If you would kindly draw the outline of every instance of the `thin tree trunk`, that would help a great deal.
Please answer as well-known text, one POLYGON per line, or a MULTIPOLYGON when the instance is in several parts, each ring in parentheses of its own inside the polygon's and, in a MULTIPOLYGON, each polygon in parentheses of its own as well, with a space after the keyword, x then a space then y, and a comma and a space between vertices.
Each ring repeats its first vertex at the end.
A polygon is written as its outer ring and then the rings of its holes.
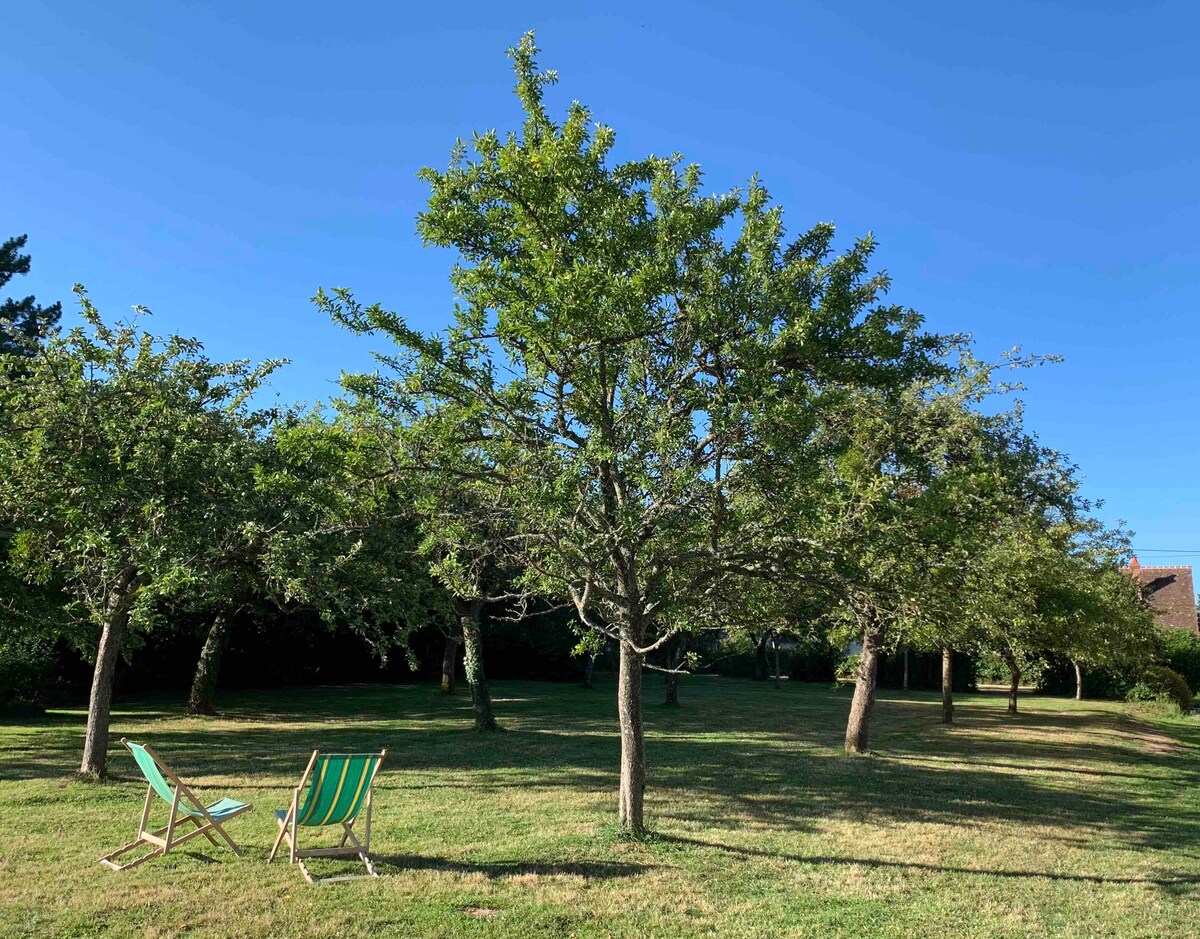
POLYGON ((444 652, 442 663, 441 692, 445 694, 453 694, 456 689, 456 672, 457 654, 459 639, 448 633, 445 638, 444 652))
POLYGON ((1076 681, 1075 700, 1083 700, 1083 674, 1081 666, 1078 660, 1072 660, 1075 672, 1076 681))
POLYGON ((845 739, 845 749, 847 753, 865 753, 868 749, 869 724, 875 701, 878 675, 878 650, 883 631, 873 622, 864 630, 863 645, 858 665, 854 695, 852 701, 845 739))
POLYGON ((585 663, 585 670, 583 684, 584 689, 591 689, 593 686, 593 679, 596 656, 593 654, 589 654, 585 663))
POLYGON ((953 723, 954 715, 953 692, 953 654, 951 649, 947 647, 942 649, 942 722, 948 724, 953 723))
MULTIPOLYGON (((668 669, 680 669, 686 659, 688 640, 686 635, 681 634, 678 638, 673 651, 668 659, 668 669)), ((678 671, 670 671, 665 674, 666 685, 665 706, 679 706, 678 689, 680 676, 678 671)))
POLYGON ((482 654, 482 633, 479 621, 482 602, 473 599, 460 605, 460 620, 463 631, 464 659, 466 677, 471 689, 475 731, 488 732, 497 730, 498 726, 493 713, 489 689, 485 675, 482 654))
POLYGON ((115 673, 120 654, 122 639, 128 625, 135 594, 130 590, 127 595, 119 595, 111 605, 100 636, 90 696, 83 755, 80 772, 83 777, 97 779, 105 778, 111 708, 113 696, 115 673))
POLYGON ((780 640, 778 634, 773 634, 772 639, 774 658, 774 687, 777 689, 781 688, 780 650, 780 640))
POLYGON ((225 613, 218 613, 213 619, 200 654, 192 683, 185 712, 192 715, 215 715, 214 694, 217 684, 221 657, 223 653, 229 624, 225 613))
POLYGON ((1007 714, 1014 715, 1018 713, 1017 701, 1019 685, 1021 674, 1015 655, 1010 652, 1005 652, 1003 657, 1010 670, 1011 677, 1007 709, 1007 714))
POLYGON ((910 686, 909 679, 909 651, 908 647, 905 647, 903 653, 903 673, 902 688, 905 692, 909 691, 910 686))
POLYGON ((768 633, 764 632, 760 638, 754 639, 755 645, 755 666, 754 681, 766 681, 769 673, 769 666, 766 646, 768 639, 768 633))
POLYGON ((665 677, 666 681, 666 688, 664 704, 667 706, 679 706, 678 689, 678 674, 674 672, 668 672, 665 677))
POLYGON ((619 822, 622 829, 639 834, 645 832, 644 811, 644 791, 646 782, 644 729, 642 709, 642 670, 643 658, 628 641, 622 641, 620 646, 618 688, 618 708, 621 737, 621 765, 619 795, 619 822))

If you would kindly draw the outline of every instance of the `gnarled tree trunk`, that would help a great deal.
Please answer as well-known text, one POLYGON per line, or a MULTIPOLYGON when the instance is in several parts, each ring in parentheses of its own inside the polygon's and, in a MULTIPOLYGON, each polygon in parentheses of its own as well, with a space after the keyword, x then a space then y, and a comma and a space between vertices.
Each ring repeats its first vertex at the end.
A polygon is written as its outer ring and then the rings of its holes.
POLYGON ((1072 663, 1074 667, 1076 681, 1075 700, 1083 700, 1083 675, 1081 666, 1078 660, 1073 659, 1072 663))
POLYGON ((872 619, 864 630, 863 645, 858 665, 854 695, 852 701, 845 739, 845 749, 847 753, 865 753, 868 748, 869 724, 875 701, 877 685, 879 645, 882 639, 882 628, 872 619))
POLYGON ((229 625, 227 617, 222 613, 218 613, 214 618, 207 635, 198 660, 186 707, 186 713, 193 715, 212 715, 216 713, 213 700, 219 672, 220 660, 223 653, 229 625))
POLYGON ((948 724, 953 722, 954 709, 953 700, 953 666, 952 649, 943 647, 942 654, 942 722, 948 724))
POLYGON ((490 694, 484 670, 482 655, 482 633, 479 621, 482 603, 479 599, 458 602, 458 611, 463 632, 464 662, 467 681, 471 689, 475 731, 488 732, 497 730, 498 726, 493 713, 490 694))
POLYGON ((90 695, 83 756, 79 772, 84 778, 101 779, 106 775, 106 762, 115 673, 120 654, 122 640, 130 619, 132 607, 136 597, 136 588, 131 586, 122 591, 116 592, 110 604, 100 637, 90 695))
POLYGON ((453 694, 456 689, 456 665, 459 640, 451 634, 446 634, 442 665, 441 690, 442 694, 453 694))
POLYGON ((643 657, 628 640, 622 640, 620 647, 618 685, 618 709, 621 738, 621 764, 619 794, 619 823, 622 828, 633 833, 645 832, 644 811, 644 792, 646 781, 644 731, 642 708, 642 675, 643 657))

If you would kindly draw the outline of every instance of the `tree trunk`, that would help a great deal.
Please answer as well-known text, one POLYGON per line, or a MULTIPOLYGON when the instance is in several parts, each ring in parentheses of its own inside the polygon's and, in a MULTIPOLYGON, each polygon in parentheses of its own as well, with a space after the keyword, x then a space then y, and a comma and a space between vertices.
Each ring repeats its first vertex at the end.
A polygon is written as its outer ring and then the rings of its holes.
POLYGON ((110 606, 108 615, 101 631, 89 701, 89 707, 80 773, 84 778, 99 779, 105 778, 110 718, 116 668, 120 655, 122 639, 130 618, 130 613, 135 596, 132 592, 127 596, 120 596, 110 606))
POLYGON ((764 681, 768 679, 769 669, 767 650, 768 633, 763 633, 761 637, 753 640, 755 644, 755 666, 754 681, 764 681))
POLYGON ((622 829, 639 834, 645 832, 644 813, 644 792, 646 780, 642 704, 642 670, 643 656, 637 653, 629 642, 623 640, 620 647, 618 691, 618 707, 621 738, 621 765, 619 795, 619 822, 622 829))
POLYGON ((1017 700, 1021 672, 1015 656, 1010 652, 1002 655, 1010 670, 1011 677, 1007 709, 1007 714, 1014 715, 1018 713, 1017 700))
POLYGON ((228 632, 228 621, 224 613, 219 613, 213 619, 199 657, 186 707, 186 713, 192 715, 215 715, 215 710, 213 700, 218 678, 220 662, 228 632))
POLYGON ((777 689, 781 688, 780 655, 780 640, 778 635, 774 634, 772 637, 774 660, 774 687, 777 689))
POLYGON ((459 613, 463 632, 464 660, 466 677, 471 689, 475 731, 483 732, 497 731, 498 726, 493 713, 490 694, 484 670, 482 655, 482 635, 479 620, 482 602, 477 599, 460 604, 459 613))
POLYGON ((678 674, 674 672, 669 672, 665 674, 666 684, 666 690, 664 704, 667 706, 679 706, 678 691, 678 674))
POLYGON ((1083 675, 1081 666, 1078 660, 1072 660, 1075 672, 1076 681, 1075 700, 1083 700, 1083 675))
POLYGON ((456 672, 457 652, 459 640, 448 633, 445 638, 445 643, 442 664, 441 690, 442 694, 453 694, 456 689, 456 672))
POLYGON ((910 690, 909 675, 909 650, 906 646, 903 652, 903 670, 902 689, 906 692, 910 690))
MULTIPOLYGON (((680 634, 674 648, 667 661, 668 668, 673 669, 681 668, 686 659, 688 640, 686 635, 680 634)), ((665 675, 666 686, 665 705, 670 706, 679 706, 678 689, 680 674, 676 671, 668 671, 665 675)))
POLYGON ((878 649, 882 636, 882 630, 873 623, 864 630, 863 646, 858 665, 854 695, 852 700, 845 740, 846 753, 865 753, 868 748, 869 723, 876 696, 878 664, 878 649))
POLYGON ((954 708, 953 701, 953 668, 952 649, 943 647, 942 654, 942 722, 948 724, 953 723, 954 708))
POLYGON ((586 661, 583 685, 584 689, 591 689, 593 686, 593 679, 596 656, 589 653, 586 661))

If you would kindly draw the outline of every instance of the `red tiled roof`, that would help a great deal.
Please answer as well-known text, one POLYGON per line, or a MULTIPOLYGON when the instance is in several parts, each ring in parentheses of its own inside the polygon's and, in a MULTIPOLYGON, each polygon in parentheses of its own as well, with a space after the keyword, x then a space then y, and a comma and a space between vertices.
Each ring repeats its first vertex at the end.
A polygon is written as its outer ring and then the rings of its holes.
POLYGON ((1157 612, 1157 620, 1160 625, 1187 629, 1194 633, 1199 632, 1193 583, 1192 568, 1185 566, 1140 566, 1135 558, 1130 566, 1130 571, 1138 580, 1149 604, 1157 612))

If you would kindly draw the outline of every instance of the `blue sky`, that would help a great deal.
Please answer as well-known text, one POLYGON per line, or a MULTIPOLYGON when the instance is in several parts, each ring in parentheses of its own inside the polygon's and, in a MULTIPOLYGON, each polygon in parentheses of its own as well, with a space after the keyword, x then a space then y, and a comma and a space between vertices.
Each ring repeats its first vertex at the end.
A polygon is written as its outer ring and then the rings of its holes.
POLYGON ((426 193, 414 174, 423 165, 443 166, 454 138, 519 120, 504 50, 536 27, 544 65, 559 69, 556 106, 578 97, 617 130, 620 156, 677 151, 702 165, 713 188, 734 187, 758 171, 786 212, 793 231, 831 220, 845 239, 873 230, 880 245, 876 261, 894 276, 893 300, 923 311, 934 328, 973 332, 982 357, 1016 346, 1067 360, 1028 376, 1027 421, 1042 438, 1077 459, 1105 518, 1128 520, 1143 563, 1200 563, 1196 355, 1200 345, 1200 14, 1192 4, 584 3, 441 4, 347 3, 25 3, 4 9, 0 57, 0 236, 28 232, 35 270, 16 289, 64 301, 77 280, 110 316, 140 302, 155 311, 154 328, 197 335, 217 357, 289 357, 293 363, 275 383, 281 398, 313 401, 332 395, 339 372, 367 366, 366 345, 323 320, 306 302, 318 286, 350 286, 433 330, 447 318, 449 253, 422 248, 413 225, 426 193))

